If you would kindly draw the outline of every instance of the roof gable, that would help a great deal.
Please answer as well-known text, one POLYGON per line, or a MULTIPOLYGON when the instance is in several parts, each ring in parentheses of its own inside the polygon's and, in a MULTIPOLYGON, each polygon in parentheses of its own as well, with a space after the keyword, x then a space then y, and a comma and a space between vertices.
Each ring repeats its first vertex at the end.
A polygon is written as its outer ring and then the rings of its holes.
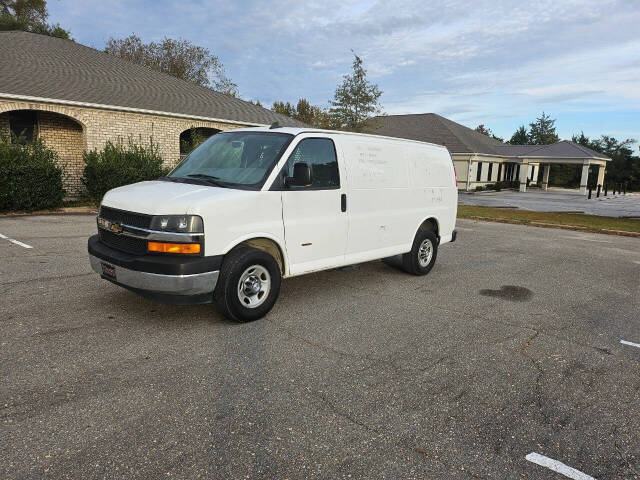
POLYGON ((114 107, 121 107, 226 120, 243 123, 268 125, 276 121, 286 126, 305 126, 305 124, 242 100, 177 78, 119 58, 69 40, 19 31, 0 31, 0 95, 8 94, 85 103, 114 107))

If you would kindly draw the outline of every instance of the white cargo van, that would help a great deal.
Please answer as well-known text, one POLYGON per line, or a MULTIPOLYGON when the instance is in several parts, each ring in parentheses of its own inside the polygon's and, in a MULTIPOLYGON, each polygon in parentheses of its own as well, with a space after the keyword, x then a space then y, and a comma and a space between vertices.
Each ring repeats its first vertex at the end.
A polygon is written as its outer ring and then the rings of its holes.
POLYGON ((224 315, 239 321, 255 320, 266 314, 276 302, 282 278, 399 255, 405 270, 414 275, 426 275, 433 266, 439 246, 456 239, 457 188, 452 159, 444 146, 380 136, 274 126, 242 129, 215 134, 186 157, 167 177, 113 189, 104 196, 97 221, 98 233, 87 241, 91 267, 105 279, 151 298, 183 304, 217 302, 224 315))

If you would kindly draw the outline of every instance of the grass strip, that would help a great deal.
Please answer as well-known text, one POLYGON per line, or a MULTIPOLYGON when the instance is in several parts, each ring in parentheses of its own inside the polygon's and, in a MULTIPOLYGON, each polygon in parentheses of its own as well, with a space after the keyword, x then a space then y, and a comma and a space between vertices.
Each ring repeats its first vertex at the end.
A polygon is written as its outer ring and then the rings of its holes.
POLYGON ((634 236, 640 237, 640 220, 627 218, 619 218, 563 212, 540 212, 480 206, 458 205, 458 218, 465 218, 469 219, 529 225, 542 227, 559 228, 617 235, 634 236))

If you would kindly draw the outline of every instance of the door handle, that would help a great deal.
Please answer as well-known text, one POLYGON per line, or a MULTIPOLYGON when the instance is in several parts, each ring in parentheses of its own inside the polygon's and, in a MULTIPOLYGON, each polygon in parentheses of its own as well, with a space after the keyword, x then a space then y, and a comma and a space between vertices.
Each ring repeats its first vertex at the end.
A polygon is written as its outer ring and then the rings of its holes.
POLYGON ((347 199, 346 194, 343 193, 341 196, 341 210, 342 212, 346 212, 347 208, 347 199))

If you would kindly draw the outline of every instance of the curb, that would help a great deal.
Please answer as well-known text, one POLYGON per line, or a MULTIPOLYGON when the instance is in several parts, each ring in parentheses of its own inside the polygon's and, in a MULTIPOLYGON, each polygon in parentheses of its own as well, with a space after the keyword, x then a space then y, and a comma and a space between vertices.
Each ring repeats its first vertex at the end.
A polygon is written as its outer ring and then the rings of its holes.
POLYGON ((90 206, 84 206, 80 207, 64 207, 60 209, 52 210, 24 211, 6 212, 0 213, 0 218, 5 218, 29 216, 56 215, 80 215, 97 214, 98 212, 96 207, 90 206))

